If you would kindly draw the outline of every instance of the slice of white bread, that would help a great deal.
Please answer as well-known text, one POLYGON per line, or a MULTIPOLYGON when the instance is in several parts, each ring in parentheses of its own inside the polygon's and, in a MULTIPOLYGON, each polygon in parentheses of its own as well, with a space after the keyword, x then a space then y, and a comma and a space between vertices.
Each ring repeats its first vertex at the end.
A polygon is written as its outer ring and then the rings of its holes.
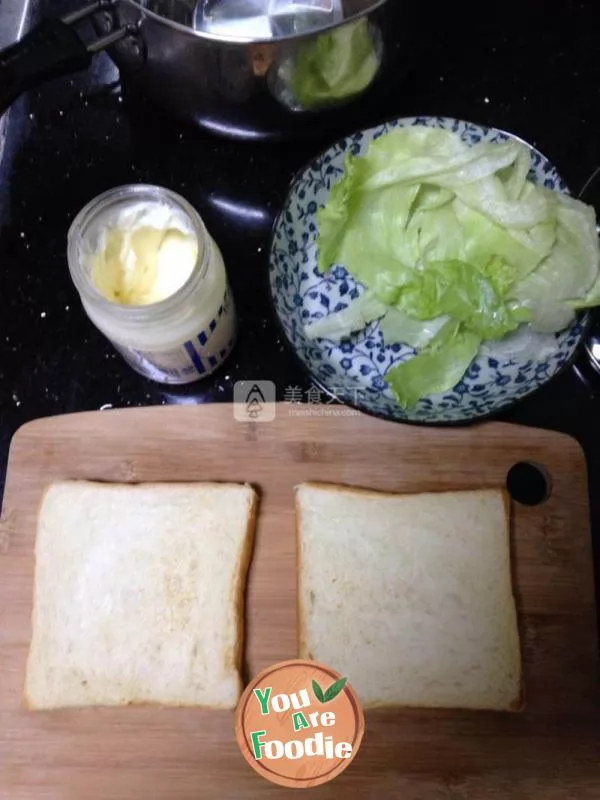
POLYGON ((521 655, 515 603, 512 590, 509 534, 510 508, 507 493, 499 489, 404 495, 388 494, 324 484, 303 484, 296 488, 298 555, 299 655, 328 665, 346 675, 365 707, 390 706, 518 710, 522 707, 521 655))
POLYGON ((123 485, 68 481, 47 487, 38 518, 32 636, 23 699, 30 709, 51 709, 78 706, 145 704, 234 708, 241 690, 245 580, 251 556, 258 496, 249 485, 213 483, 123 485))

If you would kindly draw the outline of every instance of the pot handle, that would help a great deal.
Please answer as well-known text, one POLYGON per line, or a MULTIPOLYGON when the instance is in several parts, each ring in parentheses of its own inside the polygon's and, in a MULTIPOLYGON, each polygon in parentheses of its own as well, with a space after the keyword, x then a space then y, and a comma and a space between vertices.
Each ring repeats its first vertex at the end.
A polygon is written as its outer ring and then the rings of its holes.
POLYGON ((90 44, 85 43, 72 26, 79 21, 101 10, 112 6, 112 0, 99 0, 63 18, 45 19, 35 27, 19 41, 0 52, 0 115, 24 92, 37 86, 48 80, 85 69, 89 66, 95 54, 131 34, 132 30, 127 26, 117 29, 106 36, 90 44))

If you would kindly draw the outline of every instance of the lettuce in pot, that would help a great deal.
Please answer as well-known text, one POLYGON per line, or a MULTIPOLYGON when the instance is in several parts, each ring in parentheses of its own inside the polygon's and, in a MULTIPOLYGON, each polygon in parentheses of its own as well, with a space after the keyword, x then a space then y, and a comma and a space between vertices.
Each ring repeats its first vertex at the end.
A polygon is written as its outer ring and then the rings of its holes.
POLYGON ((303 107, 309 109, 334 101, 344 100, 361 92, 372 82, 378 71, 380 62, 377 44, 366 17, 320 34, 317 38, 301 43, 296 56, 291 87, 296 98, 303 107))

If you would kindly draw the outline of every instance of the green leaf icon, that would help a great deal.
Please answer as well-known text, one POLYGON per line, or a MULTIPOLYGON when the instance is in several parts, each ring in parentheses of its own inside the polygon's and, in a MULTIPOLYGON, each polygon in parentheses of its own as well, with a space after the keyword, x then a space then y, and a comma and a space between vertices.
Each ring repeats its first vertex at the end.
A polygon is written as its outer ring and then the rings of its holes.
POLYGON ((317 681, 313 679, 312 684, 313 691, 316 697, 321 703, 325 702, 324 694, 322 690, 317 681))
POLYGON ((319 702, 324 704, 336 698, 341 692, 346 684, 347 680, 346 676, 335 681, 325 692, 324 692, 316 680, 312 680, 312 686, 315 696, 319 702))
POLYGON ((340 694, 344 687, 347 681, 347 677, 342 677, 334 682, 326 691, 324 695, 324 701, 322 701, 326 703, 332 700, 340 694))

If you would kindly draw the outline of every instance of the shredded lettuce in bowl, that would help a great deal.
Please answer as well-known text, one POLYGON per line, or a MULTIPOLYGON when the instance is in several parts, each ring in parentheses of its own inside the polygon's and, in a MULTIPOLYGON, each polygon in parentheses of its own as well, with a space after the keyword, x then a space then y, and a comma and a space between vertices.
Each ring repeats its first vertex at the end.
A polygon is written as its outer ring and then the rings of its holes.
POLYGON ((532 340, 562 331, 572 323, 576 310, 600 305, 600 254, 594 209, 573 198, 535 184, 528 178, 531 166, 530 148, 518 141, 465 143, 456 132, 419 125, 395 130, 374 140, 364 156, 347 155, 344 176, 333 186, 327 204, 318 211, 318 262, 321 272, 342 264, 367 290, 347 308, 305 326, 307 336, 341 341, 379 319, 385 344, 405 343, 416 350, 415 356, 389 370, 385 378, 399 404, 408 409, 424 397, 453 389, 479 352, 503 341, 530 335, 532 340))

